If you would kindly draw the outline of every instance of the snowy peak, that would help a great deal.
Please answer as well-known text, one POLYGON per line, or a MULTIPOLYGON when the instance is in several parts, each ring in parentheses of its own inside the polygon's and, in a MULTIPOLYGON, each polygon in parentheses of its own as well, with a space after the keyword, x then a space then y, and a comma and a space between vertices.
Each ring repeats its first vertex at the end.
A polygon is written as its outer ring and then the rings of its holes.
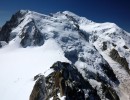
POLYGON ((12 16, 9 22, 8 20, 6 23, 2 28, 0 32, 0 41, 2 41, 9 42, 10 40, 10 32, 18 26, 24 19, 24 17, 27 13, 27 11, 19 10, 21 11, 19 11, 13 15, 12 16))
POLYGON ((64 11, 63 14, 65 14, 65 15, 69 17, 67 18, 73 19, 74 22, 74 20, 79 24, 88 24, 93 22, 93 21, 86 19, 88 18, 82 17, 81 17, 69 11, 64 11))
MULTIPOLYGON (((81 90, 82 94, 86 96, 86 98, 93 98, 94 94, 102 100, 108 99, 113 100, 128 100, 130 88, 126 89, 125 87, 130 84, 130 80, 129 76, 130 72, 130 35, 125 31, 113 23, 105 22, 107 23, 97 23, 87 19, 85 17, 81 17, 69 11, 59 12, 47 15, 38 13, 33 11, 25 10, 21 10, 14 14, 11 18, 2 28, 0 31, 0 48, 1 46, 0 53, 2 58, 0 58, 1 61, 0 66, 4 66, 2 68, 8 69, 9 65, 13 65, 9 68, 16 70, 21 73, 25 71, 28 77, 23 77, 26 79, 18 80, 20 85, 22 88, 24 81, 28 82, 29 78, 39 73, 43 73, 43 76, 40 74, 41 80, 38 80, 38 85, 43 86, 38 89, 44 88, 45 90, 44 84, 40 84, 39 82, 44 81, 43 83, 47 83, 43 80, 48 77, 50 78, 49 79, 54 81, 55 79, 54 77, 49 77, 54 72, 57 74, 60 72, 60 74, 65 74, 71 73, 68 79, 71 85, 73 85, 73 81, 78 82, 80 78, 89 83, 91 88, 81 87, 76 87, 81 90), (57 71, 53 68, 50 68, 51 65, 56 66, 57 69, 64 68, 57 71), (11 60, 7 66, 5 59, 11 58, 11 60), (18 70, 19 62, 21 64, 20 68, 23 70, 18 70), (78 72, 78 76, 74 76, 72 75, 78 72), (71 68, 73 73, 66 68, 71 68), (20 59, 18 60, 13 56, 14 55, 20 59), (72 80, 70 79, 73 77, 77 77, 72 80), (31 69, 34 72, 30 72, 31 69), (54 65, 52 63, 56 62, 54 65), (26 56, 25 58, 24 53, 26 56)), ((17 80, 13 76, 22 77, 26 74, 18 74, 14 75, 11 69, 8 71, 13 78, 12 82, 17 80)), ((29 85, 29 94, 31 93, 32 85, 29 85)), ((63 89, 58 87, 58 93, 63 89)), ((7 100, 6 96, 4 96, 2 100, 7 100)), ((67 97, 68 93, 67 93, 62 97, 67 97)), ((6 69, 4 75, 0 76, 1 77, 6 75, 6 69)), ((71 92, 73 91, 72 87, 70 86, 71 92)), ((15 97, 15 91, 12 97, 15 97)), ((62 84, 58 80, 58 84, 62 84)), ((63 85, 67 83, 63 81, 63 85)), ((21 93, 25 91, 21 89, 21 93)), ((24 97, 26 98, 30 96, 29 95, 24 97)), ((20 100, 25 100, 21 98, 21 99, 17 98, 20 100)), ((6 85, 2 86, 6 88, 6 85)), ((81 85, 83 83, 78 83, 81 85)), ((76 89, 76 94, 78 91, 76 89)), ((55 92, 54 90, 50 92, 55 92)), ((18 91, 17 89, 14 90, 18 91)), ((10 99, 14 100, 13 98, 10 99)), ((49 85, 49 83, 46 84, 49 85)), ((73 88, 75 89, 75 86, 73 88)), ((71 98, 71 96, 68 97, 71 98)))
MULTIPOLYGON (((12 17, 10 21, 9 21, 3 26, 1 31, 0 32, 0 41, 4 41, 8 43, 10 41, 16 38, 21 38, 21 43, 23 39, 23 35, 26 33, 27 33, 26 36, 30 37, 32 39, 28 40, 26 46, 22 45, 23 47, 30 46, 34 45, 33 41, 34 37, 33 36, 37 33, 34 33, 38 31, 38 34, 40 34, 40 36, 44 36, 47 33, 48 36, 46 37, 52 37, 52 34, 55 32, 60 33, 57 31, 62 30, 64 30, 64 32, 71 31, 79 31, 80 23, 87 24, 91 23, 91 21, 86 19, 87 18, 81 17, 80 17, 77 15, 68 11, 60 12, 58 12, 54 14, 46 15, 31 11, 27 10, 21 10, 12 16, 12 17), (37 30, 32 31, 30 29, 31 29, 30 27, 32 27, 32 30, 35 28, 37 30), (24 32, 26 31, 24 30, 28 31, 28 32, 24 32), (31 23, 33 23, 34 24, 29 24, 31 23), (30 26, 28 27, 27 27, 28 25, 30 26), (29 40, 30 43, 28 43, 29 40), (27 35, 32 35, 30 36, 27 35), (28 29, 26 28, 30 28, 28 29)), ((38 45, 42 45, 44 40, 42 40, 41 39, 40 44, 35 44, 38 45)))
POLYGON ((15 13, 18 14, 24 15, 28 13, 29 12, 31 11, 28 10, 20 10, 17 12, 15 13))

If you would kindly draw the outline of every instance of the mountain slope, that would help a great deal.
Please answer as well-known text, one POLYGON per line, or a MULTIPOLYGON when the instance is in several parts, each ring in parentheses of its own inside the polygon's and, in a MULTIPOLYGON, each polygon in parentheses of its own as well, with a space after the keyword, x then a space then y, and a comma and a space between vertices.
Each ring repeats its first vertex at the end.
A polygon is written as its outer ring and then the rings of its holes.
MULTIPOLYGON (((130 44, 130 35, 122 29, 116 25, 112 23, 96 23, 85 18, 74 14, 68 11, 60 12, 53 14, 48 15, 40 14, 36 12, 25 10, 21 10, 12 16, 11 20, 6 23, 2 28, 0 32, 0 47, 1 45, 0 53, 1 57, 0 58, 1 63, 0 65, 2 68, 0 78, 2 81, 0 88, 0 91, 2 100, 6 100, 9 98, 12 100, 18 99, 19 100, 24 100, 28 99, 34 84, 32 78, 39 73, 43 73, 46 78, 53 71, 51 70, 47 71, 53 64, 58 61, 67 62, 75 66, 78 71, 82 76, 84 80, 88 80, 91 86, 97 90, 104 87, 98 84, 103 84, 106 86, 110 86, 112 89, 121 100, 126 99, 124 100, 129 100, 129 92, 130 88, 126 89, 126 86, 130 84, 129 80, 129 76, 130 44), (5 82, 5 76, 9 74, 11 78, 7 78, 5 82)), ((107 95, 98 91, 97 93, 100 99, 104 100, 105 98, 110 99, 107 95)), ((110 93, 109 95, 114 96, 110 93)), ((85 94, 86 96, 89 92, 85 94)), ((114 100, 118 100, 117 98, 114 100)))

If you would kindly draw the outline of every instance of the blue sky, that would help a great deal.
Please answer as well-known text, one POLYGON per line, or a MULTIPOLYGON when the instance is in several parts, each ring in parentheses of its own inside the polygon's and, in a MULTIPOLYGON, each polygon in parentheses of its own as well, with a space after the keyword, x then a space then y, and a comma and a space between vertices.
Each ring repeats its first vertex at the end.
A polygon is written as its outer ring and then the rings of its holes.
POLYGON ((21 9, 26 9, 31 10, 42 13, 46 14, 51 13, 55 13, 55 12, 68 10, 77 14, 81 16, 83 16, 87 18, 96 22, 113 22, 115 23, 125 30, 129 32, 130 32, 130 0, 1 0, 0 3, 0 26, 2 26, 6 21, 10 19, 11 15, 15 13, 17 11, 21 9))

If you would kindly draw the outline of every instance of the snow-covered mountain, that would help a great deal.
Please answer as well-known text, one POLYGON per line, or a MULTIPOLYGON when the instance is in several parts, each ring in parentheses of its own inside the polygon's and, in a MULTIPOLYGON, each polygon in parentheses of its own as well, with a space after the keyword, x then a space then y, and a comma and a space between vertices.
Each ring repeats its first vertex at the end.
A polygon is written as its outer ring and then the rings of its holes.
POLYGON ((85 17, 81 17, 69 11, 59 12, 52 14, 46 15, 31 11, 25 10, 21 10, 12 16, 12 17, 2 28, 0 32, 0 62, 0 77, 1 81, 0 86, 0 94, 1 100, 28 100, 30 97, 30 100, 41 100, 46 98, 51 100, 53 98, 54 100, 54 95, 52 95, 56 86, 57 91, 56 95, 63 94, 58 97, 64 100, 64 99, 71 100, 75 98, 78 100, 86 99, 91 100, 125 100, 129 100, 130 96, 130 86, 130 76, 129 78, 130 70, 130 34, 119 27, 116 24, 107 22, 105 23, 97 23, 87 19, 85 17), (67 88, 74 89, 78 89, 77 92, 71 95, 67 95, 73 91, 68 91, 67 88), (54 73, 64 80, 64 82, 60 81, 54 81, 58 78, 51 75, 55 74, 54 73), (67 91, 63 91, 63 87, 55 85, 61 82, 65 85, 64 88, 67 91), (38 77, 36 84, 33 80, 34 75, 38 77), (49 81, 53 83, 51 87, 55 88, 53 89, 49 88, 49 81), (82 96, 78 98, 75 95, 84 95, 84 99, 82 96), (40 89, 41 92, 37 92, 37 88, 40 89), (59 72, 64 75, 59 76, 59 72), (70 75, 67 79, 65 75, 70 75), (84 82, 89 85, 87 87, 84 82), (50 92, 43 91, 44 89, 50 92), (42 81, 42 84, 38 83, 42 81), (81 91, 83 92, 78 92, 78 90, 81 91))

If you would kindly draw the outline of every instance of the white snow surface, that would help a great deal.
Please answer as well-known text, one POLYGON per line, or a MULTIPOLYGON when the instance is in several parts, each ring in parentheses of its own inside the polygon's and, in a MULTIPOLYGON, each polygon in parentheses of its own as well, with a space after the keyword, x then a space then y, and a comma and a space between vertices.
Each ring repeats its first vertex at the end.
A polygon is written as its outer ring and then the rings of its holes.
MULTIPOLYGON (((1 68, 0 73, 0 81, 1 79, 0 88, 0 94, 1 100, 29 100, 29 96, 31 92, 34 85, 35 81, 33 81, 33 77, 38 74, 41 73, 43 74, 50 68, 54 62, 59 61, 64 61, 69 62, 64 56, 64 54, 61 49, 57 44, 55 41, 50 39, 51 40, 47 40, 43 46, 39 47, 27 47, 29 48, 14 47, 13 44, 8 44, 10 45, 3 47, 5 48, 0 49, 0 59, 1 63, 0 64, 1 68)), ((45 73, 45 74, 46 76, 47 74, 45 73)))

